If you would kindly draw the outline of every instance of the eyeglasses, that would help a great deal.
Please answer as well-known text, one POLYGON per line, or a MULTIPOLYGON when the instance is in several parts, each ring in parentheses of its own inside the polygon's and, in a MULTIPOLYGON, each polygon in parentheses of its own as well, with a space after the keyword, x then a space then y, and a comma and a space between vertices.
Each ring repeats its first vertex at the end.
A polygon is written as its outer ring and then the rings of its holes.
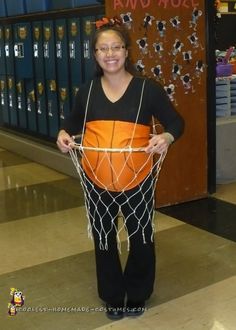
POLYGON ((95 49, 96 52, 99 52, 103 54, 107 54, 109 51, 110 49, 113 53, 117 53, 119 52, 126 47, 123 45, 115 45, 110 47, 106 46, 102 46, 98 48, 95 49))

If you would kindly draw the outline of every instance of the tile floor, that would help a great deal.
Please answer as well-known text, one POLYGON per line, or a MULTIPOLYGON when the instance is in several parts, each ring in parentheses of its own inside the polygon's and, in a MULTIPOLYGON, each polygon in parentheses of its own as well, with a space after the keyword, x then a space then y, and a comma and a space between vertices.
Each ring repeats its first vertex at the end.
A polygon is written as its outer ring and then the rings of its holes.
MULTIPOLYGON (((155 291, 147 305, 147 311, 139 318, 127 318, 114 322, 105 317, 103 304, 97 296, 96 288, 93 243, 87 236, 87 223, 83 201, 83 197, 78 180, 67 176, 0 148, 0 325, 0 329, 9 330, 20 328, 26 330, 44 330, 137 329, 175 330, 179 329, 194 330, 236 330, 236 183, 218 186, 216 194, 205 199, 174 206, 162 208, 157 211, 155 220, 156 228, 157 277, 155 291), (16 288, 22 291, 25 298, 24 307, 14 316, 8 316, 8 304, 11 300, 9 288, 16 288)), ((126 261, 126 245, 125 238, 122 244, 122 262, 126 261)))

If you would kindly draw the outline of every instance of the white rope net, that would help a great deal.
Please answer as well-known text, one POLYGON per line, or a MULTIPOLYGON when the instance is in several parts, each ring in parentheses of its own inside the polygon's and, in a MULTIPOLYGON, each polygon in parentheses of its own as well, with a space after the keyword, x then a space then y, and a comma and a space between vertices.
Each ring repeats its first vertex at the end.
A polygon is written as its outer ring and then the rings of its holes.
MULTIPOLYGON (((88 232, 90 237, 95 234, 99 236, 99 248, 107 250, 109 247, 109 234, 115 230, 118 249, 121 251, 121 246, 120 233, 124 228, 127 234, 128 251, 130 247, 130 239, 141 230, 144 244, 146 243, 146 228, 152 226, 152 230, 150 239, 153 241, 154 228, 154 197, 156 184, 166 152, 162 154, 149 154, 144 151, 144 148, 124 148, 120 149, 84 147, 80 144, 74 143, 70 151, 70 155, 74 165, 79 175, 84 194, 86 211, 88 219, 88 232), (90 162, 91 153, 95 153, 98 159, 96 168, 94 168, 90 162), (122 223, 117 226, 117 218, 123 217, 122 223), (132 229, 127 228, 127 223, 132 221, 132 229), (137 165, 137 158, 140 158, 141 162, 137 165), (148 172, 147 176, 144 170, 145 168, 148 172), (143 173, 145 173, 145 177, 142 179, 143 173), (118 163, 122 159, 122 163, 118 163)), ((147 234, 150 235, 150 229, 147 234)))
MULTIPOLYGON (((128 251, 130 247, 130 242, 135 236, 141 234, 144 244, 148 241, 153 241, 154 227, 153 217, 154 215, 154 200, 155 189, 161 167, 167 152, 160 154, 146 153, 144 147, 139 147, 148 143, 150 128, 142 128, 142 132, 138 123, 139 115, 141 110, 145 86, 145 81, 144 79, 140 92, 140 98, 135 121, 132 125, 127 124, 126 128, 117 132, 118 135, 125 134, 125 142, 121 149, 119 142, 111 148, 106 148, 105 138, 100 145, 99 135, 96 132, 91 135, 91 131, 96 123, 87 122, 87 118, 89 110, 90 97, 93 89, 93 81, 91 82, 87 99, 84 121, 80 143, 71 143, 70 156, 79 175, 84 194, 85 200, 86 213, 88 218, 88 230, 89 236, 99 239, 99 248, 107 250, 114 240, 115 235, 119 252, 121 247, 120 234, 123 229, 127 232, 128 251), (120 217, 124 218, 121 226, 117 220, 120 217), (143 130, 147 133, 143 137, 143 130)), ((102 125, 102 130, 107 130, 106 121, 99 124, 102 125)), ((153 125, 153 131, 156 135, 156 125, 153 125)), ((108 136, 112 132, 106 132, 108 136)), ((118 141, 122 139, 118 136, 118 141)))

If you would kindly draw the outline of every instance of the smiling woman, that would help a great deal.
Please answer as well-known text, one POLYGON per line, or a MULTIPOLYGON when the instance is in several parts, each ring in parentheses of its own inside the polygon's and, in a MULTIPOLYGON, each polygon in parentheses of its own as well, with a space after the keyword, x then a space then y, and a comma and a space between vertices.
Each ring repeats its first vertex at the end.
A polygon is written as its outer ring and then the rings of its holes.
POLYGON ((128 51, 131 45, 130 41, 130 37, 127 30, 120 26, 120 21, 116 21, 116 25, 113 26, 111 30, 107 29, 107 25, 103 25, 100 29, 97 29, 94 35, 92 46, 96 62, 96 72, 98 76, 104 75, 103 69, 100 64, 99 60, 98 55, 106 55, 107 57, 119 55, 124 56, 125 61, 124 62, 124 70, 128 72, 132 75, 134 74, 134 69, 133 65, 130 60, 128 51))
MULTIPOLYGON (((99 38, 95 45, 95 58, 97 63, 103 72, 103 76, 108 75, 109 77, 109 73, 118 73, 122 74, 122 80, 124 80, 123 83, 129 83, 131 76, 128 72, 126 74, 125 67, 125 62, 128 55, 128 52, 125 45, 124 46, 123 41, 119 35, 115 31, 109 30, 100 33, 99 38)), ((120 86, 116 86, 116 88, 120 86)))
POLYGON ((153 238, 154 230, 153 221, 155 184, 159 171, 153 164, 160 158, 160 165, 170 144, 180 136, 183 130, 183 120, 174 108, 162 86, 149 79, 142 77, 137 77, 132 70, 129 54, 130 41, 127 30, 118 21, 113 19, 111 25, 108 19, 104 20, 105 24, 99 24, 99 28, 95 33, 92 45, 97 67, 97 75, 92 81, 80 87, 76 97, 74 108, 64 124, 58 135, 58 146, 62 152, 70 152, 73 157, 75 144, 72 136, 81 132, 81 142, 78 148, 81 152, 81 157, 73 158, 79 173, 85 196, 85 201, 89 223, 89 229, 93 236, 95 247, 98 292, 101 299, 106 302, 106 313, 109 318, 120 319, 125 315, 130 316, 137 316, 145 312, 145 302, 152 294, 155 277, 155 251, 153 238), (119 256, 119 233, 117 217, 122 214, 123 218, 123 226, 126 230, 129 250, 129 256, 123 273, 119 256), (166 131, 159 134, 151 134, 152 117, 157 118, 166 131))

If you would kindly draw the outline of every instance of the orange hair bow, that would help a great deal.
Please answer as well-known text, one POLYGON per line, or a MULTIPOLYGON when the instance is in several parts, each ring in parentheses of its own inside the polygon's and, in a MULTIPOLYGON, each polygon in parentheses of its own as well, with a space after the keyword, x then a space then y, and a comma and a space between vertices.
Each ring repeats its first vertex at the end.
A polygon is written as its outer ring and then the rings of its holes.
POLYGON ((102 19, 95 22, 96 28, 98 29, 105 25, 108 25, 109 23, 109 19, 105 17, 102 18, 102 19))
POLYGON ((111 27, 117 25, 121 25, 122 23, 120 19, 116 17, 111 18, 103 17, 103 18, 95 22, 96 28, 99 29, 102 27, 106 26, 111 27))

